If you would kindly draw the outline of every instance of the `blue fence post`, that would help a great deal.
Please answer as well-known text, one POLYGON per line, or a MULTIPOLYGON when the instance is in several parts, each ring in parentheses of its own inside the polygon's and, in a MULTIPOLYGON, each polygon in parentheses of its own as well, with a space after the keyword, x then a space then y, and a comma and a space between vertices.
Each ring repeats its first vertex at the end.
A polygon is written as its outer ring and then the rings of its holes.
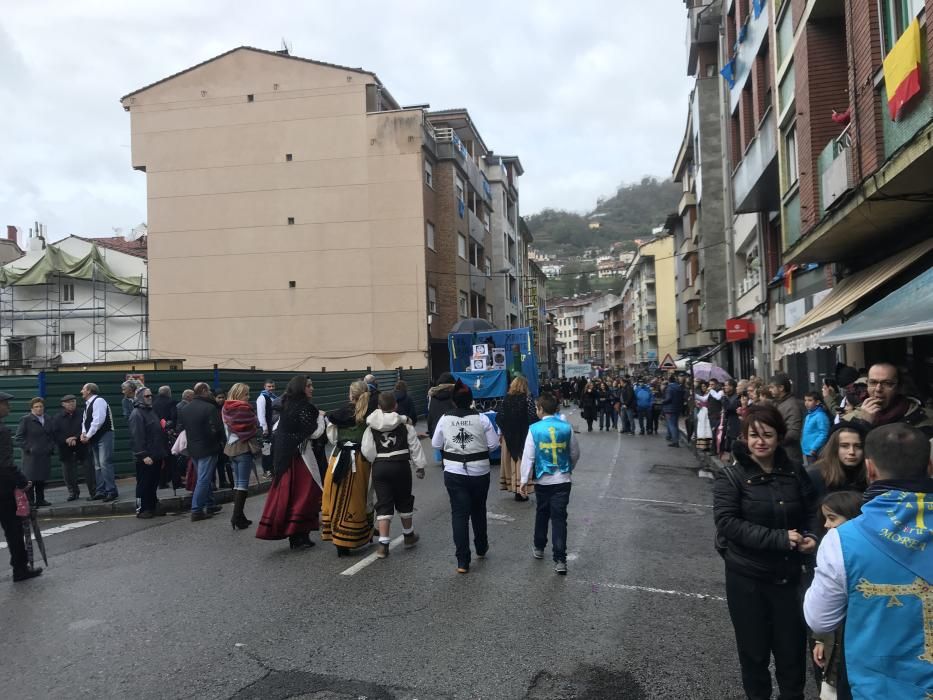
POLYGON ((213 389, 215 393, 219 390, 220 386, 220 375, 218 365, 214 363, 213 368, 213 389))
POLYGON ((45 371, 40 371, 38 374, 38 391, 37 395, 44 399, 46 396, 46 375, 45 371))

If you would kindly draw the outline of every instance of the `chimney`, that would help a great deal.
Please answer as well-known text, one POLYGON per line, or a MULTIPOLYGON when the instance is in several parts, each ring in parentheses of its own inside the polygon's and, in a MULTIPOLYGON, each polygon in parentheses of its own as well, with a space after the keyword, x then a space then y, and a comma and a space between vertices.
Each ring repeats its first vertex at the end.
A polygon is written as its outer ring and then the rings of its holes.
POLYGON ((16 243, 18 242, 18 231, 17 226, 7 225, 7 239, 16 243))

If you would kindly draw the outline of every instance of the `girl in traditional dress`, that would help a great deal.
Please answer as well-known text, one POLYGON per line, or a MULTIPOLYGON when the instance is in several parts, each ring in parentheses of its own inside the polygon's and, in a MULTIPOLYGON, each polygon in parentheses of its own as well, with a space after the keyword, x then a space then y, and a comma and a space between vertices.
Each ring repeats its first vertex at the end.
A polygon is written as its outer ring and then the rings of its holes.
POLYGON ((501 431, 501 441, 504 448, 500 471, 500 489, 514 492, 516 501, 529 501, 528 496, 520 494, 520 468, 524 446, 530 424, 538 421, 534 401, 530 394, 528 382, 524 377, 516 377, 511 384, 500 411, 496 418, 496 423, 501 431))
POLYGON ((709 391, 705 382, 700 382, 695 396, 696 408, 696 441, 697 449, 705 451, 709 449, 712 438, 712 432, 709 417, 708 405, 709 397, 709 391))
POLYGON ((283 400, 281 417, 273 436, 274 476, 256 534, 258 539, 279 540, 288 537, 291 549, 303 549, 315 546, 309 536, 310 531, 318 529, 322 490, 315 478, 317 471, 316 463, 312 467, 302 455, 303 444, 322 435, 325 429, 324 417, 310 401, 313 390, 310 380, 302 375, 289 380, 283 400))
POLYGON ((369 413, 369 390, 366 382, 358 381, 351 384, 349 391, 349 402, 344 406, 328 413, 327 438, 335 446, 330 458, 324 481, 321 540, 332 541, 337 548, 338 556, 344 556, 352 550, 368 544, 373 536, 373 516, 369 501, 371 466, 361 453, 361 441, 366 428, 366 419, 369 413))

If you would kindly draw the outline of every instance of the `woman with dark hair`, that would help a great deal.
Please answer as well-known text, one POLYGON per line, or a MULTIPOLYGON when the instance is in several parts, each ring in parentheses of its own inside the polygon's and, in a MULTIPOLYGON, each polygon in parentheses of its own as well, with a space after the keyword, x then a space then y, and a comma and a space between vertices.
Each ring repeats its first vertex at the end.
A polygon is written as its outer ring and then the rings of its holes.
POLYGON ((820 454, 820 459, 808 468, 808 474, 818 498, 823 498, 826 494, 838 491, 854 490, 862 493, 868 488, 868 482, 863 449, 865 437, 863 429, 856 424, 840 423, 834 429, 820 454))
POLYGON ((395 385, 394 392, 397 404, 397 413, 410 419, 412 425, 416 424, 418 420, 418 413, 413 400, 408 393, 408 387, 406 381, 399 379, 395 385))
POLYGON ((499 412, 496 416, 496 423, 501 432, 501 441, 504 447, 500 470, 500 490, 512 491, 516 501, 524 502, 529 500, 528 496, 520 494, 520 467, 525 440, 527 436, 529 425, 537 421, 537 415, 527 380, 523 377, 516 377, 512 382, 499 412))
POLYGON ((361 450, 362 438, 367 427, 366 420, 370 413, 369 388, 364 381, 356 381, 350 385, 347 405, 327 413, 327 439, 335 446, 330 458, 324 481, 324 495, 322 509, 322 540, 334 542, 339 556, 347 555, 352 550, 368 544, 373 536, 373 505, 369 501, 371 465, 363 456, 361 450))
POLYGON ((773 653, 781 698, 803 698, 806 677, 805 648, 807 634, 799 597, 799 585, 804 556, 815 552, 817 539, 808 529, 816 515, 816 500, 812 485, 799 463, 790 459, 781 445, 786 436, 786 426, 780 412, 772 405, 750 406, 741 425, 741 437, 733 447, 734 465, 723 467, 714 484, 714 515, 718 546, 725 560, 727 602, 736 638, 744 688, 747 698, 770 698, 772 689, 769 665, 773 653))
POLYGON ((29 498, 35 507, 43 507, 52 505, 45 498, 45 486, 50 477, 51 469, 51 456, 54 451, 54 441, 50 421, 46 420, 44 399, 37 397, 30 400, 30 412, 21 417, 14 440, 22 449, 22 470, 28 480, 32 482, 29 498))
POLYGON ((300 374, 289 381, 282 402, 282 413, 273 436, 273 462, 274 476, 256 534, 258 539, 279 540, 288 537, 291 549, 303 549, 315 546, 309 536, 310 531, 318 529, 322 489, 315 479, 317 468, 312 469, 302 456, 302 444, 323 434, 325 427, 323 416, 310 401, 314 386, 306 376, 300 374))

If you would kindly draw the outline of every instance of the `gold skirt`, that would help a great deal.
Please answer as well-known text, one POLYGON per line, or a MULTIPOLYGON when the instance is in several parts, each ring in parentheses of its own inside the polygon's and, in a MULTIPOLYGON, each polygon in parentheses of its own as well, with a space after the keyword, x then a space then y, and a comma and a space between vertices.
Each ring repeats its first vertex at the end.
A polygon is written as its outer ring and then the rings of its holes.
POLYGON ((330 457, 324 480, 321 520, 321 540, 332 541, 336 547, 357 548, 370 542, 373 535, 373 514, 369 507, 369 497, 371 466, 357 450, 355 462, 355 470, 350 470, 339 484, 333 483, 333 471, 340 452, 336 452, 330 457))

